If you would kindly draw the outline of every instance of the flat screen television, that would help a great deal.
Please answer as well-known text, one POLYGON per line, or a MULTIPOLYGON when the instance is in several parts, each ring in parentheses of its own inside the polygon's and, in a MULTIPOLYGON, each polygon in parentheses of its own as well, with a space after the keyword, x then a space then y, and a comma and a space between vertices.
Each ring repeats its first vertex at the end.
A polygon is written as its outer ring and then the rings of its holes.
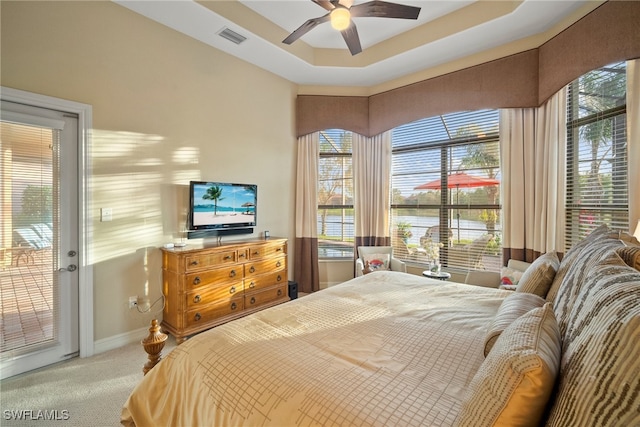
POLYGON ((244 228, 256 226, 257 185, 232 183, 197 181, 190 181, 190 190, 189 230, 218 230, 244 228))

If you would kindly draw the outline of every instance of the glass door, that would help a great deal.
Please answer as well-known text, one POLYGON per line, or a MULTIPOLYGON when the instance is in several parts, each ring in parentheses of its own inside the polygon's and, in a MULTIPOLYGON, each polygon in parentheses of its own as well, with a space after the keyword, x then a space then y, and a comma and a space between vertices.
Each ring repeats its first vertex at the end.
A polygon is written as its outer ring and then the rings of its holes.
POLYGON ((77 117, 61 112, 2 101, 2 114, 0 118, 0 292, 1 305, 0 342, 1 377, 5 378, 78 355, 78 331, 77 212, 77 117))

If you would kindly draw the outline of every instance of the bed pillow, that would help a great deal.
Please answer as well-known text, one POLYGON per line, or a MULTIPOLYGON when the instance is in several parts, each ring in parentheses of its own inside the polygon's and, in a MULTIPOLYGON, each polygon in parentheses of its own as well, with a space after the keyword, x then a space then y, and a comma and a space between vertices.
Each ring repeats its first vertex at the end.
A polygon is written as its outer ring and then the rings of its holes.
POLYGON ((367 254, 363 256, 364 268, 363 273, 368 273, 378 271, 384 271, 390 269, 390 254, 367 254))
POLYGON ((511 294, 504 299, 490 325, 485 337, 484 355, 487 356, 493 347, 498 338, 504 330, 520 317, 535 308, 542 307, 546 301, 539 296, 531 293, 520 292, 511 294))
POLYGON ((560 379, 547 423, 551 427, 587 425, 592 426, 640 426, 640 414, 638 403, 640 360, 638 356, 638 340, 640 336, 640 273, 627 265, 613 249, 586 272, 585 283, 572 309, 567 328, 566 348, 563 352, 560 370, 560 379))
POLYGON ((516 292, 526 292, 535 294, 545 299, 547 294, 553 282, 556 272, 559 268, 560 262, 556 251, 550 251, 538 257, 532 264, 523 274, 516 287, 516 292))
POLYGON ((551 305, 548 301, 543 307, 533 309, 516 320, 503 332, 471 381, 462 403, 455 425, 468 427, 495 426, 538 426, 554 386, 560 360, 560 332, 551 305))

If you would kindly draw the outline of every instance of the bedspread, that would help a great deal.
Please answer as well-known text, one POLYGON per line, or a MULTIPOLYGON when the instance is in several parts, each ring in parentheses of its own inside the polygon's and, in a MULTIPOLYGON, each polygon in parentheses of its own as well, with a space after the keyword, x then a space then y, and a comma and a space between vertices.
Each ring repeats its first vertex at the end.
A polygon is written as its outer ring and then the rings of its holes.
POLYGON ((229 426, 234 425, 261 426, 392 426, 450 426, 457 414, 463 392, 483 360, 483 339, 489 323, 508 291, 433 280, 404 273, 376 272, 225 324, 197 335, 174 349, 146 375, 125 403, 121 418, 123 425, 229 426))

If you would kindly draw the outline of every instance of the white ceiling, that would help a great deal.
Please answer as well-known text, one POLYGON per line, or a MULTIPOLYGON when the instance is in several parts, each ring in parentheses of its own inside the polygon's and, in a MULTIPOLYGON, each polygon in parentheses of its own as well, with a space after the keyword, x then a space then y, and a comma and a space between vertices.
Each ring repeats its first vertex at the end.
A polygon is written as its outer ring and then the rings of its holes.
MULTIPOLYGON (((112 0, 118 4, 221 50, 301 85, 312 86, 333 86, 368 87, 379 85, 474 55, 508 46, 520 46, 521 50, 535 47, 603 2, 590 0, 389 0, 422 8, 418 20, 361 17, 354 18, 361 41, 363 52, 355 56, 350 55, 340 34, 327 23, 317 26, 290 46, 280 42, 308 19, 323 16, 327 11, 310 0, 225 0, 203 1, 181 0, 112 0), (219 36, 219 31, 228 28, 246 37, 247 41, 237 45, 219 36)), ((354 0, 357 5, 368 0, 354 0)))

